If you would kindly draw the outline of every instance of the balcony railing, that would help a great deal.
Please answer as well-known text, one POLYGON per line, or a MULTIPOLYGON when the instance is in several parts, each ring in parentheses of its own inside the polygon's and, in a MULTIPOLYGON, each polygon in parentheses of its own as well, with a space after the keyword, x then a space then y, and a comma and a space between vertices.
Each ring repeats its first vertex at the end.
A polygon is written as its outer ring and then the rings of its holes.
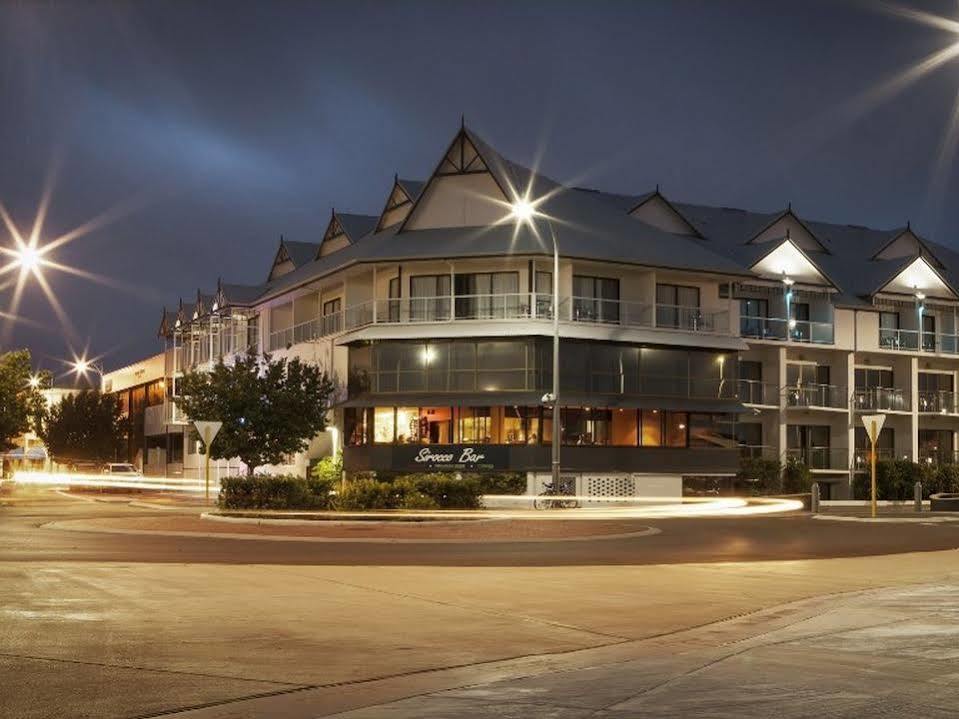
POLYGON ((953 414, 957 413, 957 397, 955 392, 949 391, 920 391, 918 395, 918 410, 920 413, 953 414))
POLYGON ((767 459, 772 460, 779 459, 775 447, 767 445, 739 445, 740 455, 742 459, 767 459))
POLYGON ((787 449, 785 455, 787 459, 791 458, 800 461, 812 470, 825 470, 846 471, 850 469, 847 448, 825 447, 815 447, 793 448, 787 449))
MULTIPOLYGON (((871 467, 871 450, 868 448, 862 448, 858 447, 854 449, 853 464, 854 471, 868 471, 871 467)), ((888 447, 881 447, 876 449, 876 456, 877 462, 884 461, 890 461, 896 459, 909 459, 909 453, 907 452, 897 454, 894 448, 888 447)))
POLYGON ((879 328, 879 346, 884 349, 951 354, 959 354, 959 336, 952 334, 945 334, 908 329, 879 328))
POLYGON ((693 332, 720 333, 729 333, 729 316, 728 311, 707 312, 698 307, 661 304, 656 304, 655 309, 656 326, 662 328, 678 329, 693 332))
POLYGON ((782 318, 750 317, 744 315, 740 320, 740 332, 741 336, 748 338, 818 344, 834 344, 834 325, 830 322, 819 322, 803 320, 790 320, 782 318))
POLYGON ((919 453, 919 462, 935 465, 950 465, 959 464, 959 452, 953 450, 925 448, 920 448, 919 453))
POLYGON ((765 383, 761 381, 740 379, 737 382, 738 397, 743 404, 752 405, 756 405, 779 406, 779 399, 781 395, 778 385, 774 383, 765 383))
POLYGON ((845 388, 834 385, 813 383, 798 386, 794 385, 785 387, 784 391, 787 407, 804 408, 848 408, 849 399, 845 388))
POLYGON ((907 411, 911 410, 909 399, 903 390, 892 388, 872 387, 870 388, 858 388, 854 390, 852 398, 852 406, 855 411, 907 411))

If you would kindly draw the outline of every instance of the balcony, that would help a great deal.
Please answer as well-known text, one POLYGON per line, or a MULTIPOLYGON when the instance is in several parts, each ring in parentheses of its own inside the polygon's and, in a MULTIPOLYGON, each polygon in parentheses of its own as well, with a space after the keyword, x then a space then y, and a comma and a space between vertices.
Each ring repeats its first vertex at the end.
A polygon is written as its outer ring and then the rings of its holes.
POLYGON ((656 327, 682 330, 692 332, 719 333, 729 333, 729 311, 706 312, 697 307, 657 304, 655 308, 656 327))
POLYGON ((751 317, 740 317, 740 335, 745 338, 816 344, 834 344, 834 325, 830 322, 818 322, 803 320, 790 320, 779 318, 751 317))
POLYGON ((953 450, 934 448, 920 448, 919 453, 919 462, 937 466, 959 464, 959 453, 953 450))
POLYGON ((757 460, 761 459, 768 460, 777 460, 778 456, 775 447, 767 445, 744 445, 739 445, 740 454, 740 458, 744 460, 757 460))
POLYGON ((814 472, 848 472, 850 468, 847 448, 824 447, 816 447, 792 448, 786 450, 786 458, 800 461, 814 472))
POLYGON ((922 352, 948 354, 959 354, 959 336, 952 334, 944 334, 907 329, 897 329, 879 328, 879 345, 881 349, 915 352, 922 352))
POLYGON ((911 410, 909 399, 903 390, 893 388, 871 387, 869 388, 858 388, 854 390, 852 398, 852 406, 855 411, 867 412, 874 411, 907 412, 911 410))
POLYGON ((943 391, 920 391, 918 395, 918 411, 922 414, 956 414, 957 410, 957 400, 956 393, 951 391, 943 391))
POLYGON ((848 409, 849 398, 844 387, 833 385, 812 383, 798 386, 788 386, 784 388, 787 408, 840 409, 848 409))
POLYGON ((778 386, 774 383, 766 383, 756 380, 748 380, 742 379, 737 381, 737 388, 738 396, 741 402, 746 405, 752 405, 778 407, 781 394, 778 386))

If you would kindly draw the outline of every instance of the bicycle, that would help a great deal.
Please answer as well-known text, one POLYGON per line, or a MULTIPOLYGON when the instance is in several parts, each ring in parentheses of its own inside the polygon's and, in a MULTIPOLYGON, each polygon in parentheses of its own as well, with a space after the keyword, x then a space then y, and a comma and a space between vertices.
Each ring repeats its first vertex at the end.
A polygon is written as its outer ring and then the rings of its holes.
POLYGON ((576 498, 561 494, 553 486, 552 482, 544 482, 544 491, 533 499, 533 506, 535 510, 558 509, 575 509, 580 507, 580 503, 576 498))

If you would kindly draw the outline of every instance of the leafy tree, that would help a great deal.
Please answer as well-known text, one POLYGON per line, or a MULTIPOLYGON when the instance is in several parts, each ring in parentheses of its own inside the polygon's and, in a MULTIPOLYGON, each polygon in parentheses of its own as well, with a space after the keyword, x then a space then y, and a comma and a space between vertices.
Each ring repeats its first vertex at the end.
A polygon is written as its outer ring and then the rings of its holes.
POLYGON ((0 354, 0 451, 8 451, 15 446, 13 440, 29 431, 38 429, 45 413, 45 401, 39 387, 31 386, 31 357, 28 350, 19 350, 0 354))
POLYGON ((758 495, 776 494, 782 492, 782 465, 778 460, 755 457, 745 457, 740 459, 740 467, 736 477, 738 483, 753 494, 758 495))
POLYGON ((254 350, 237 358, 232 366, 225 365, 222 360, 209 372, 190 372, 178 384, 181 396, 177 403, 192 420, 221 421, 223 425, 214 442, 211 457, 218 459, 238 457, 246 464, 249 476, 258 466, 283 463, 285 456, 305 450, 313 436, 326 429, 326 417, 335 394, 335 385, 325 372, 296 358, 274 360, 267 354, 260 356, 254 350))
POLYGON ((808 466, 800 459, 796 457, 789 456, 784 466, 782 480, 782 491, 786 494, 794 494, 805 493, 810 490, 812 482, 812 475, 808 466))
POLYGON ((54 405, 50 408, 40 434, 51 455, 59 461, 72 460, 108 461, 116 458, 125 441, 127 429, 126 423, 121 417, 118 396, 111 394, 104 394, 97 390, 84 390, 76 394, 65 396, 60 403, 54 405))

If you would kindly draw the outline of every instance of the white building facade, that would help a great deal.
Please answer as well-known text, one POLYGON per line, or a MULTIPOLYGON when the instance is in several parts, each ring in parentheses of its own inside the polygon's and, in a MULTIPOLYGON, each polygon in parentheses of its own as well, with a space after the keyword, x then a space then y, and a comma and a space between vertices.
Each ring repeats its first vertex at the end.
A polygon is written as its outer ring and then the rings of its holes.
MULTIPOLYGON (((957 401, 959 253, 923 238, 908 226, 887 231, 810 221, 788 207, 773 214, 681 203, 657 190, 634 196, 567 187, 504 158, 465 126, 441 153, 435 172, 424 181, 394 180, 379 214, 359 215, 334 212, 318 243, 282 241, 263 285, 223 284, 163 314, 165 395, 161 433, 185 438, 179 471, 189 474, 202 464, 176 405, 178 378, 251 347, 278 356, 296 356, 329 370, 341 389, 329 431, 314 439, 307 452, 270 471, 305 472, 309 461, 343 447, 346 470, 419 471, 434 469, 526 472, 531 492, 549 475, 551 416, 541 399, 551 389, 553 316, 558 312, 561 343, 562 472, 580 494, 674 494, 686 479, 735 475, 742 455, 803 460, 833 498, 848 496, 853 476, 866 465, 866 437, 859 427, 861 413, 887 413, 879 455, 932 462, 954 462, 959 418, 957 401), (536 214, 526 223, 512 212, 519 199, 533 203, 536 214), (559 274, 553 277, 553 237, 559 249, 559 274)), ((243 471, 225 464, 221 472, 243 471)))

